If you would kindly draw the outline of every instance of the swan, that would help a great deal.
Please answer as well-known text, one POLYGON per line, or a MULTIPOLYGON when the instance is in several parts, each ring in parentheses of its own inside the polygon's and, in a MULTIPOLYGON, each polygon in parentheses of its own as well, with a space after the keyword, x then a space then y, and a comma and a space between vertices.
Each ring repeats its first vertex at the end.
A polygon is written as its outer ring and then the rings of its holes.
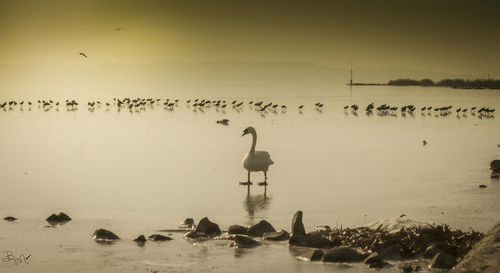
POLYGON ((246 169, 248 173, 248 177, 247 182, 240 182, 241 185, 253 185, 250 181, 250 172, 257 172, 261 171, 264 172, 264 176, 265 178, 264 182, 257 183, 261 186, 267 186, 267 172, 270 165, 274 164, 270 157, 269 153, 265 151, 255 151, 255 148, 257 139, 257 135, 256 130, 252 127, 247 127, 243 132, 242 137, 248 134, 252 134, 252 145, 250 150, 244 157, 242 161, 242 166, 246 169))

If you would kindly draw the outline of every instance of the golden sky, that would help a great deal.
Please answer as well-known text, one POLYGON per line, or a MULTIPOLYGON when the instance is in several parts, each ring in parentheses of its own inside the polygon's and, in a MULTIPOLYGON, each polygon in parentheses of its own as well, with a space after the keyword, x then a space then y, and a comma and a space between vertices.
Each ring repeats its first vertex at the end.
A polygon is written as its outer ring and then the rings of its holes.
POLYGON ((208 1, 98 0, 83 1, 69 0, 0 0, 0 65, 38 64, 47 65, 96 65, 110 63, 136 64, 162 61, 215 62, 254 61, 307 61, 331 67, 347 68, 352 60, 355 66, 364 66, 380 68, 399 67, 438 72, 500 76, 500 37, 499 33, 500 23, 496 16, 496 1, 292 1, 228 1, 212 0, 208 1), (83 51, 90 57, 86 59, 77 54, 83 51), (113 29, 119 27, 124 28, 119 31, 113 29))

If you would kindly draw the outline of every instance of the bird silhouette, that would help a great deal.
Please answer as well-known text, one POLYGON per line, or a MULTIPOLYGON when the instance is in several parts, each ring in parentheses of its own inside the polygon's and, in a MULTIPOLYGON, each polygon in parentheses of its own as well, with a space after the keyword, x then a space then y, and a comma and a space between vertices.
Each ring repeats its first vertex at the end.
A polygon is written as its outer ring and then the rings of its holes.
POLYGON ((87 58, 87 55, 85 53, 81 52, 78 54, 86 58, 87 58))

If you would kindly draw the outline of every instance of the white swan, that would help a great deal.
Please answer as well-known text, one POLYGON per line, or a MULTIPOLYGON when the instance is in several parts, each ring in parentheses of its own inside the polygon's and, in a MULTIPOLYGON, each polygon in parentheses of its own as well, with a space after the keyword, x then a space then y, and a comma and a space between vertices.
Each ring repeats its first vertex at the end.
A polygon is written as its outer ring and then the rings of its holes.
POLYGON ((252 127, 247 127, 243 132, 242 136, 249 134, 253 135, 252 136, 252 145, 250 150, 244 157, 242 161, 243 167, 247 170, 248 174, 248 178, 247 182, 240 182, 241 185, 251 185, 250 178, 250 172, 255 172, 264 171, 265 181, 258 183, 261 186, 267 186, 267 172, 270 165, 275 163, 271 159, 269 153, 265 151, 255 151, 255 149, 257 138, 256 130, 252 127))

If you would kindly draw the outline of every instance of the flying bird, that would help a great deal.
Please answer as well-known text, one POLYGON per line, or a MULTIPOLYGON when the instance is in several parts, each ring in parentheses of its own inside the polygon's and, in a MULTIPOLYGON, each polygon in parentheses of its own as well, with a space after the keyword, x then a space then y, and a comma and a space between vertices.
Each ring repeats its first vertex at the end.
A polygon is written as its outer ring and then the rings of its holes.
POLYGON ((87 55, 85 53, 81 52, 78 54, 86 58, 87 58, 87 55))

